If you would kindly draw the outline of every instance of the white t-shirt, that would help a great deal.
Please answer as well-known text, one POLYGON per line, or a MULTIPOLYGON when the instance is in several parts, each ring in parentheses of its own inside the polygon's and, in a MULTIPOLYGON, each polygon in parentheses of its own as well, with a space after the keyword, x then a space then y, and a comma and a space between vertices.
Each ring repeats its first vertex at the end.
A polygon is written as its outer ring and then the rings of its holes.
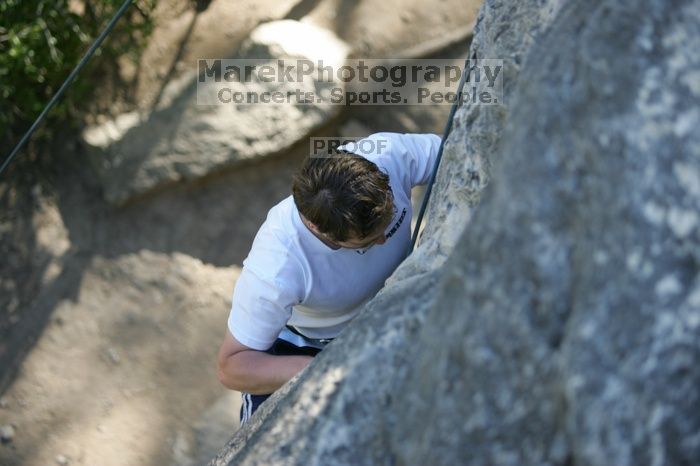
POLYGON ((333 250, 316 237, 302 222, 292 196, 286 198, 271 209, 256 236, 235 286, 228 323, 229 332, 241 343, 258 351, 270 348, 280 332, 289 323, 309 338, 333 338, 359 313, 364 304, 382 288, 385 282, 406 256, 411 236, 411 188, 428 182, 439 150, 440 136, 430 134, 376 133, 362 140, 358 145, 345 148, 373 162, 388 176, 394 199, 394 218, 386 231, 386 243, 365 250, 341 249, 333 250))

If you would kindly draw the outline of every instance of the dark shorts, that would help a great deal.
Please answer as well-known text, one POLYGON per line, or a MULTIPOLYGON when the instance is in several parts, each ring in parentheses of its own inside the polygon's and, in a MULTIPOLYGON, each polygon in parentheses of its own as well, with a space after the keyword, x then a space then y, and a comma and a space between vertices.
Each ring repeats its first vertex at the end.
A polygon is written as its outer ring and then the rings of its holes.
MULTIPOLYGON (((281 356, 284 355, 303 355, 314 356, 320 352, 320 349, 308 347, 298 347, 282 339, 278 338, 273 344, 271 348, 265 351, 268 354, 281 356)), ((240 414, 240 421, 242 426, 252 415, 258 408, 272 394, 260 395, 255 395, 243 392, 242 395, 242 404, 240 414)))

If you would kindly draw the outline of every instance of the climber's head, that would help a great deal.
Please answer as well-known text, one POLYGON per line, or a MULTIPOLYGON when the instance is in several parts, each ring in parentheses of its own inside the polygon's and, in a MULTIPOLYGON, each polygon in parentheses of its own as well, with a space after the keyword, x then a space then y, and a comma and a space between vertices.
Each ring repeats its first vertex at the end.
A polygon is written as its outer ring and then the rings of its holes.
POLYGON ((355 249, 366 248, 374 244, 383 244, 386 240, 384 232, 394 216, 393 194, 389 184, 389 178, 372 162, 358 155, 339 152, 329 157, 308 156, 294 178, 292 190, 295 203, 306 225, 329 245, 355 249))

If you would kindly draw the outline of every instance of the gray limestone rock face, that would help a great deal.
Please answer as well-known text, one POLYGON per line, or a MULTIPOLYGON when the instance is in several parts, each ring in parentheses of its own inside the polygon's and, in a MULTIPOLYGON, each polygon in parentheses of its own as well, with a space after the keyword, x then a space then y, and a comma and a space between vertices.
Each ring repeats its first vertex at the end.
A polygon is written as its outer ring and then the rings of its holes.
MULTIPOLYGON (((84 131, 83 138, 89 149, 107 200, 118 205, 155 189, 183 180, 194 180, 257 158, 281 153, 339 114, 342 107, 328 102, 312 105, 299 103, 296 98, 287 103, 249 104, 225 103, 214 104, 220 85, 212 82, 198 83, 199 76, 192 74, 170 84, 163 100, 167 103, 149 114, 130 113, 84 131)), ((241 65, 276 65, 276 59, 284 59, 291 63, 296 59, 322 60, 326 66, 338 67, 348 55, 349 47, 331 32, 308 23, 282 19, 264 24, 254 30, 233 57, 242 60, 241 65)), ((281 80, 225 83, 232 93, 239 92, 244 96, 251 91, 259 96, 275 92, 281 93, 313 91, 318 95, 325 95, 333 88, 343 88, 343 82, 315 80, 316 76, 304 76, 300 83, 281 80)), ((224 101, 233 96, 226 93, 224 101)))
MULTIPOLYGON (((410 256, 406 265, 394 275, 399 278, 405 274, 422 273, 438 266, 447 259, 469 221, 473 209, 478 203, 482 190, 489 184, 492 160, 498 152, 502 130, 512 108, 510 103, 524 58, 535 38, 548 25, 557 9, 558 0, 529 0, 520 2, 486 1, 479 12, 469 53, 469 60, 476 64, 483 60, 496 59, 502 61, 503 103, 496 105, 484 105, 467 100, 461 105, 456 114, 450 134, 446 141, 434 188, 424 220, 425 228, 419 241, 420 247, 410 256)), ((475 81, 475 75, 471 73, 468 80, 475 81)))
POLYGON ((526 204, 550 205, 557 210, 539 222, 517 223, 523 227, 540 225, 569 244, 568 319, 561 323, 556 313, 545 320, 562 326, 561 351, 555 353, 560 367, 559 383, 566 400, 565 427, 575 464, 700 464, 700 261, 700 79, 700 2, 692 1, 665 2, 649 0, 631 3, 608 0, 593 6, 580 1, 567 6, 552 29, 531 52, 540 58, 525 67, 503 158, 503 174, 509 173, 503 184, 509 186, 526 204), (541 188, 526 190, 527 179, 541 188))
POLYGON ((647 1, 632 4, 611 0, 592 5, 588 2, 567 2, 548 30, 536 39, 523 61, 493 169, 493 182, 446 265, 446 278, 416 345, 431 351, 415 352, 418 362, 397 405, 412 407, 417 424, 396 413, 394 444, 404 464, 497 464, 501 465, 584 464, 588 465, 697 464, 700 460, 700 299, 700 236, 697 228, 700 217, 700 134, 692 129, 700 123, 698 78, 700 34, 697 1, 677 2, 672 9, 665 2, 647 1))
POLYGON ((458 112, 433 195, 429 227, 419 248, 400 268, 354 322, 295 379, 274 395, 211 464, 412 465, 700 465, 700 182, 700 54, 700 6, 696 0, 677 1, 671 6, 661 0, 569 2, 487 0, 481 11, 470 53, 480 58, 502 58, 506 63, 504 82, 506 102, 503 107, 463 106, 458 112))

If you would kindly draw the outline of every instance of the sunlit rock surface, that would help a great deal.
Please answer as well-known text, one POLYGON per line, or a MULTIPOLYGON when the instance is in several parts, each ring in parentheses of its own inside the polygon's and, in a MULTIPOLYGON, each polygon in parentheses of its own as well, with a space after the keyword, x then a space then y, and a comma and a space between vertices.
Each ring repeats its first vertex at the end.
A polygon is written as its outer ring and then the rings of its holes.
MULTIPOLYGON (((91 152, 92 159, 103 185, 105 197, 111 202, 120 204, 153 190, 181 180, 194 180, 257 158, 281 153, 308 136, 310 132, 328 122, 340 112, 343 107, 326 102, 315 105, 297 103, 300 99, 292 98, 288 104, 256 104, 218 103, 217 96, 221 86, 210 81, 199 83, 197 74, 190 74, 170 84, 163 100, 169 103, 149 114, 129 113, 85 131, 83 137, 91 152)), ((340 67, 350 48, 331 32, 308 23, 289 20, 267 22, 255 29, 232 57, 212 57, 250 60, 233 63, 245 70, 245 66, 275 64, 277 59, 286 59, 285 64, 294 64, 297 59, 317 61, 322 60, 325 66, 340 67)), ((328 96, 331 88, 343 88, 343 82, 317 80, 315 75, 306 75, 300 83, 275 78, 267 82, 257 80, 224 82, 229 89, 223 96, 223 100, 231 100, 236 91, 241 97, 251 93, 261 96, 276 92, 281 94, 314 91, 315 95, 328 96)), ((227 72, 222 66, 222 76, 227 72)))

